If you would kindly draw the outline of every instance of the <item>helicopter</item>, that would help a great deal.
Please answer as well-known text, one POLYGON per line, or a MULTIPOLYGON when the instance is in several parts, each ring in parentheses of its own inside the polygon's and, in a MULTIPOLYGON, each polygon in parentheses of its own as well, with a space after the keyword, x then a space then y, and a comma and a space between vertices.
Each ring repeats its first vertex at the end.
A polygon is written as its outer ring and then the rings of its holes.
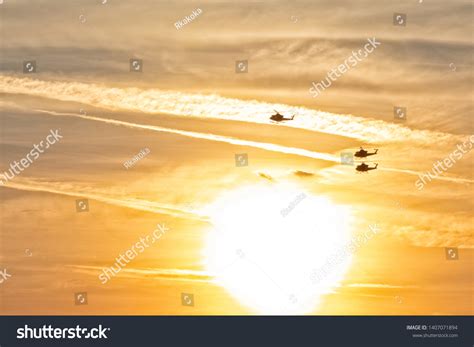
POLYGON ((270 117, 270 120, 276 121, 276 122, 292 120, 293 120, 295 116, 294 114, 291 118, 287 118, 280 114, 278 111, 274 110, 276 113, 270 117))
POLYGON ((378 149, 375 149, 374 152, 370 153, 366 150, 361 147, 359 148, 361 149, 357 151, 354 155, 356 157, 360 158, 364 158, 372 155, 376 155, 378 151, 378 149))
POLYGON ((368 171, 377 169, 378 165, 378 163, 376 163, 374 167, 369 167, 367 164, 363 163, 361 164, 359 164, 356 168, 357 171, 362 172, 368 172, 368 171))

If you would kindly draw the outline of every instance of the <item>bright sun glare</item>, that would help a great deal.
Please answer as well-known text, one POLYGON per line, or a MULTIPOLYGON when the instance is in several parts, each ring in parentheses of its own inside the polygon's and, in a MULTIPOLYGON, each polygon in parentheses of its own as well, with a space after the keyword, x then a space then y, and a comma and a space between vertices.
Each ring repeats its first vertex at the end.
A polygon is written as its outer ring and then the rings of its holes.
POLYGON ((270 184, 244 187, 224 194, 205 210, 211 216, 214 228, 209 234, 205 254, 207 270, 215 276, 217 282, 242 304, 261 314, 304 314, 315 310, 322 294, 326 293, 342 279, 350 263, 349 258, 330 268, 324 278, 314 282, 314 273, 325 266, 327 260, 350 241, 351 212, 347 207, 336 205, 325 197, 315 196, 291 186, 270 184))

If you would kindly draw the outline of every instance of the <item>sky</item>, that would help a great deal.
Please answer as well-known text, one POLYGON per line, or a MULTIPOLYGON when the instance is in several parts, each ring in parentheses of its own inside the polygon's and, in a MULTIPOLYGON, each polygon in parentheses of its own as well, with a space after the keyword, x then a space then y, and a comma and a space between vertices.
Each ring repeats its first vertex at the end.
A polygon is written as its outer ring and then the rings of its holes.
POLYGON ((4 1, 0 6, 1 56, 0 65, 0 175, 55 129, 63 136, 20 173, 1 186, 0 270, 6 269, 12 276, 0 284, 0 309, 7 314, 245 314, 383 314, 473 314, 472 293, 472 182, 472 3, 467 1, 290 1, 139 1, 4 1), (370 37, 382 43, 315 98, 308 90, 358 49, 362 49, 370 37), (146 235, 150 235, 161 224, 170 229, 103 284, 97 276, 146 235), (365 161, 378 169, 356 174, 355 165, 342 165, 341 153, 353 153, 361 147, 379 152, 365 161), (276 124, 268 119, 275 109, 296 119, 276 124), (201 13, 178 30, 174 24, 199 9, 201 13), (150 152, 128 168, 123 165, 145 148, 150 152), (393 25, 394 12, 406 14, 406 26, 393 25), (130 59, 142 59, 142 72, 130 72, 130 59), (406 108, 406 121, 394 120, 394 107, 406 108), (35 60, 36 72, 24 74, 24 62, 35 60), (247 60, 247 73, 236 73, 236 61, 247 60), (77 211, 77 200, 87 200, 88 211, 77 211), (87 293, 87 304, 77 304, 77 293, 87 293), (315 284, 314 274, 323 270, 323 279, 315 284), (341 260, 335 265, 326 265, 335 254, 341 260))

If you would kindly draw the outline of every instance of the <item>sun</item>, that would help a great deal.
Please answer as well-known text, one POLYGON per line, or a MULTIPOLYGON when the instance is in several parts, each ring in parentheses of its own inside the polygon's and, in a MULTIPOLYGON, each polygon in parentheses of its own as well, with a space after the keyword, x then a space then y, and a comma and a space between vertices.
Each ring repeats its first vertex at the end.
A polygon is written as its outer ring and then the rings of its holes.
POLYGON ((282 184, 268 184, 243 187, 220 196, 206 209, 206 213, 212 218, 213 228, 208 235, 204 252, 205 265, 208 271, 215 276, 216 283, 222 286, 237 300, 252 311, 259 314, 303 314, 315 311, 322 295, 338 284, 347 270, 350 263, 350 256, 345 256, 336 263, 331 263, 330 259, 337 255, 350 242, 352 217, 349 207, 334 204, 327 197, 315 196, 296 187, 282 184))

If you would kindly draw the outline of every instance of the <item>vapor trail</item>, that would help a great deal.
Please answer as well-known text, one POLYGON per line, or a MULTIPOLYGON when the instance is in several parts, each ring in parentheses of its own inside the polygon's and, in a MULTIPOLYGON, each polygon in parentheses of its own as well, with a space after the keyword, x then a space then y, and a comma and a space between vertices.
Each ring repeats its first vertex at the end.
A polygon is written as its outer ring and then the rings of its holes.
MULTIPOLYGON (((474 180, 466 179, 467 178, 450 177, 442 176, 438 176, 436 177, 431 177, 431 179, 435 179, 439 180, 452 182, 457 183, 474 183, 474 180)), ((412 170, 399 169, 393 168, 388 168, 382 167, 384 168, 378 168, 382 171, 395 172, 413 175, 419 176, 425 174, 424 172, 420 172, 412 170)))
MULTIPOLYGON (((327 161, 335 163, 340 163, 340 157, 331 154, 316 152, 298 148, 284 146, 275 144, 244 140, 219 135, 181 130, 156 126, 140 124, 117 120, 97 117, 72 113, 62 113, 45 110, 36 110, 36 111, 56 116, 75 117, 93 121, 97 121, 118 126, 123 126, 131 128, 135 128, 176 134, 189 137, 221 142, 236 145, 252 147, 275 152, 296 155, 309 158, 327 161)), ((424 174, 418 171, 392 168, 380 168, 380 171, 395 172, 418 176, 424 174)), ((456 183, 473 183, 474 181, 469 179, 441 176, 439 177, 433 177, 433 179, 441 180, 456 183)))
POLYGON ((94 200, 113 205, 143 211, 161 214, 169 215, 174 217, 204 221, 204 222, 208 221, 208 217, 191 212, 177 207, 145 200, 119 198, 91 192, 77 191, 71 190, 59 189, 49 184, 39 184, 35 182, 19 183, 10 181, 6 184, 2 186, 4 187, 18 190, 29 191, 42 192, 89 199, 94 200))
POLYGON ((411 129, 404 125, 356 116, 324 112, 303 107, 281 104, 277 104, 254 100, 243 100, 212 94, 187 93, 154 89, 124 88, 114 88, 98 84, 66 81, 51 81, 34 79, 25 77, 19 78, 0 74, 0 92, 42 97, 57 100, 75 102, 112 110, 128 110, 152 115, 162 113, 182 117, 188 117, 209 118, 253 123, 270 124, 269 117, 273 109, 278 109, 285 113, 297 115, 294 121, 277 125, 287 127, 342 136, 362 140, 368 143, 388 143, 409 140, 414 143, 438 145, 442 143, 446 145, 454 144, 463 140, 462 136, 434 131, 411 129))
POLYGON ((147 125, 97 117, 70 113, 60 113, 52 111, 40 110, 35 110, 37 111, 56 116, 63 116, 74 117, 106 123, 115 125, 161 132, 171 133, 189 137, 227 143, 235 145, 246 146, 282 153, 296 155, 305 157, 339 163, 341 158, 330 154, 316 152, 298 148, 282 146, 282 145, 245 140, 213 134, 188 131, 162 127, 158 126, 147 125))

